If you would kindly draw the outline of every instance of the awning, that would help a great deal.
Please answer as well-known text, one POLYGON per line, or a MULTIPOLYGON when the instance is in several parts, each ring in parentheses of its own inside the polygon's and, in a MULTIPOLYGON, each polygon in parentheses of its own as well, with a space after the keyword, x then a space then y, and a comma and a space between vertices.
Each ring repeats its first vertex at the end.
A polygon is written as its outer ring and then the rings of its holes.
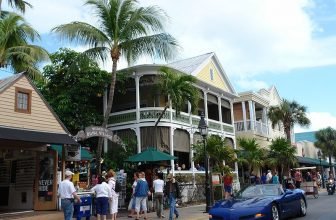
POLYGON ((63 144, 78 145, 78 143, 67 134, 61 134, 44 132, 32 131, 28 130, 16 129, 0 127, 0 140, 22 141, 27 142, 31 142, 49 144, 63 144))
MULTIPOLYGON (((87 149, 83 148, 81 148, 81 160, 88 160, 86 161, 92 160, 93 156, 92 155, 87 149)), ((62 158, 62 145, 57 145, 53 144, 52 143, 51 148, 54 150, 58 152, 59 159, 60 158, 62 158)))
MULTIPOLYGON (((299 163, 306 164, 316 165, 320 166, 320 160, 318 159, 311 158, 307 157, 296 156, 298 160, 299 163)), ((321 160, 321 161, 321 165, 324 166, 329 166, 329 163, 327 161, 323 160, 321 160)))

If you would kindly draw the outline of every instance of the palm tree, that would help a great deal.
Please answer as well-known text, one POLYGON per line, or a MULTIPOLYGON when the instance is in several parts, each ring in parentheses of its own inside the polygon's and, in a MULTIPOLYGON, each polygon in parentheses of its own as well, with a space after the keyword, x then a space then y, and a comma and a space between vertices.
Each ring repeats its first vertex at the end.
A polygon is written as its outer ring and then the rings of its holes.
POLYGON ((276 124, 280 122, 283 124, 287 139, 289 142, 291 139, 291 130, 295 124, 299 124, 301 126, 308 126, 310 125, 310 121, 307 117, 306 112, 306 107, 299 104, 295 101, 291 102, 285 99, 284 99, 280 105, 278 106, 271 106, 269 109, 268 116, 272 123, 272 127, 274 128, 276 124))
MULTIPOLYGON (((159 8, 155 6, 141 7, 138 5, 136 0, 87 0, 85 5, 93 6, 93 12, 97 15, 98 21, 98 25, 93 25, 78 21, 58 26, 53 29, 54 32, 58 33, 66 39, 89 47, 89 49, 83 52, 88 56, 95 59, 100 59, 104 62, 110 57, 112 61, 112 72, 107 106, 104 115, 104 120, 101 127, 106 127, 112 107, 116 80, 117 64, 121 57, 125 57, 129 65, 140 57, 144 55, 166 59, 172 58, 177 46, 176 40, 170 35, 164 32, 164 24, 163 22, 166 18, 166 14, 159 8)), ((100 138, 98 143, 97 156, 99 160, 101 156, 102 138, 100 138)))
POLYGON ((332 169, 331 156, 335 154, 336 150, 336 130, 330 127, 327 127, 316 132, 315 135, 315 136, 317 140, 315 143, 315 146, 321 149, 323 153, 324 154, 329 156, 329 163, 330 171, 332 171, 332 169))
POLYGON ((286 174, 290 173, 289 172, 290 167, 297 165, 297 159, 295 155, 296 153, 296 148, 295 148, 284 138, 275 138, 277 139, 273 140, 270 146, 270 151, 268 156, 267 163, 274 167, 280 167, 281 169, 281 173, 282 177, 284 174, 285 168, 286 170, 286 174))
MULTIPOLYGON (((27 6, 31 8, 32 8, 32 5, 27 2, 23 0, 8 0, 8 4, 13 8, 15 8, 19 10, 20 12, 25 13, 26 9, 27 6)), ((2 6, 1 8, 2 4, 2 0, 0 0, 0 16, 1 18, 2 6)))
POLYGON ((35 78, 41 76, 39 70, 37 66, 38 62, 49 60, 48 52, 41 47, 35 45, 29 44, 40 38, 39 34, 25 21, 23 17, 17 14, 13 13, 7 13, 0 21, 0 68, 11 68, 16 72, 20 72, 25 71, 35 78))
MULTIPOLYGON (((209 161, 211 165, 214 169, 213 170, 221 172, 225 169, 225 164, 224 166, 223 161, 228 164, 235 162, 236 162, 236 154, 234 149, 226 144, 225 139, 217 135, 212 135, 207 138, 206 145, 206 150, 209 156, 209 161)), ((205 157, 204 152, 204 147, 203 143, 197 143, 193 145, 193 147, 195 151, 194 161, 203 161, 205 157)))
POLYGON ((174 69, 165 66, 160 68, 160 77, 159 82, 158 89, 162 95, 168 96, 169 100, 160 116, 159 117, 155 125, 157 125, 169 106, 170 102, 171 102, 177 114, 178 114, 188 101, 191 105, 191 111, 195 110, 198 104, 199 98, 199 94, 197 88, 193 85, 197 82, 196 78, 191 75, 187 75, 174 69))
POLYGON ((252 172, 253 167, 254 168, 259 168, 263 166, 264 164, 264 160, 265 150, 263 150, 254 138, 250 139, 244 138, 239 138, 238 140, 238 144, 240 148, 241 149, 238 150, 243 152, 239 156, 243 157, 248 165, 248 169, 249 173, 252 172))

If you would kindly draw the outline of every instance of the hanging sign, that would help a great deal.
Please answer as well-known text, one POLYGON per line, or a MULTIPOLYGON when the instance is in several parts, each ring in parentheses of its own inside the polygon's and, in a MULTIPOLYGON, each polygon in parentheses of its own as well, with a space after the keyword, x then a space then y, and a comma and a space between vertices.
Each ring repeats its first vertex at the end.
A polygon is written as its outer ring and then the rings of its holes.
POLYGON ((82 130, 78 132, 76 136, 75 136, 77 140, 84 140, 93 137, 103 137, 108 139, 112 141, 113 141, 113 133, 112 131, 108 129, 103 127, 93 126, 88 126, 90 127, 86 127, 84 131, 82 130))
POLYGON ((66 145, 65 148, 65 160, 68 161, 80 161, 81 159, 81 155, 80 151, 81 149, 79 145, 66 145))

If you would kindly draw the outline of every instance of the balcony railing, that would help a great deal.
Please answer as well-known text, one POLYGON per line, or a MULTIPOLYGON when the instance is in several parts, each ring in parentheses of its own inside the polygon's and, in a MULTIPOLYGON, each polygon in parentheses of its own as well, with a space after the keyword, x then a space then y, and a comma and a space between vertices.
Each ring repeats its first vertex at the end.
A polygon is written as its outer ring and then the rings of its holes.
POLYGON ((254 129, 251 129, 251 120, 247 120, 246 123, 246 130, 245 128, 244 121, 236 121, 234 124, 236 133, 237 132, 253 131, 256 132, 258 134, 267 136, 268 134, 268 128, 267 124, 258 121, 254 121, 254 129))
MULTIPOLYGON (((194 115, 190 115, 184 112, 180 112, 180 114, 176 114, 175 110, 167 109, 161 119, 161 122, 169 122, 185 126, 189 126, 194 128, 198 126, 201 117, 194 115)), ((136 109, 132 110, 129 110, 110 114, 109 123, 111 125, 116 126, 135 123, 137 121, 136 116, 136 109)), ((149 108, 140 108, 140 122, 156 122, 162 112, 164 108, 156 107, 149 108)), ((210 130, 220 131, 222 127, 224 132, 233 133, 234 129, 233 130, 233 125, 209 119, 208 124, 210 130)))

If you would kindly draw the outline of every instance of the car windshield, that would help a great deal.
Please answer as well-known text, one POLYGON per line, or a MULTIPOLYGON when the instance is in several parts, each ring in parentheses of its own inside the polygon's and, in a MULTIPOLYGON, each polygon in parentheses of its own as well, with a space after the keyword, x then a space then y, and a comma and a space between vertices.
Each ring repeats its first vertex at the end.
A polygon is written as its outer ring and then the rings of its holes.
POLYGON ((277 196, 282 194, 283 192, 282 186, 277 184, 266 184, 262 185, 256 185, 250 186, 246 188, 239 192, 238 197, 243 198, 259 197, 268 196, 277 196))

